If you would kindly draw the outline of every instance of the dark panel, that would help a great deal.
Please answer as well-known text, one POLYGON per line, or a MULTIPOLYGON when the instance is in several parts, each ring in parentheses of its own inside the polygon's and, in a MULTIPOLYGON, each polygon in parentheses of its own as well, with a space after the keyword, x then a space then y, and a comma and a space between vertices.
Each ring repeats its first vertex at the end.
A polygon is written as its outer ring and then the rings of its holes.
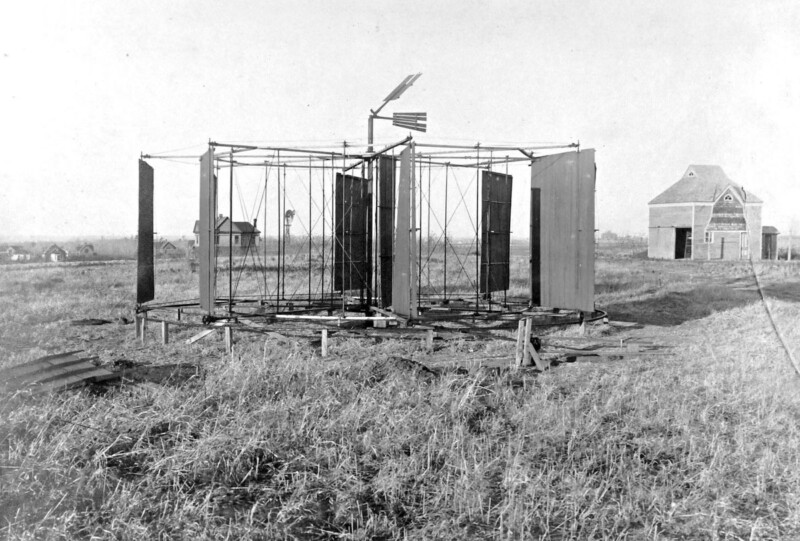
POLYGON ((531 301, 534 306, 541 306, 541 201, 541 188, 531 188, 531 195, 530 239, 530 269, 531 301))
POLYGON ((366 290, 369 286, 368 227, 369 219, 369 205, 368 180, 363 178, 337 173, 335 185, 334 211, 335 229, 334 264, 334 289, 339 291, 366 290))
POLYGON ((510 219, 511 215, 512 176, 488 171, 482 171, 482 180, 481 257, 480 292, 486 294, 496 291, 503 291, 509 288, 510 219))
POLYGON ((137 303, 141 304, 154 299, 155 293, 154 270, 153 221, 154 172, 152 167, 143 160, 139 160, 139 205, 138 228, 137 258, 138 262, 137 269, 137 303))
POLYGON ((209 313, 213 312, 216 296, 216 261, 215 230, 217 211, 217 180, 213 172, 214 158, 213 149, 209 149, 201 158, 199 206, 199 239, 198 250, 200 307, 209 313))
POLYGON ((394 244, 393 240, 394 232, 395 181, 396 158, 387 156, 380 156, 378 166, 378 233, 379 251, 381 307, 386 308, 392 305, 392 266, 394 244))
POLYGON ((729 188, 713 205, 712 214, 705 231, 747 231, 747 227, 744 212, 744 206, 732 192, 729 188))

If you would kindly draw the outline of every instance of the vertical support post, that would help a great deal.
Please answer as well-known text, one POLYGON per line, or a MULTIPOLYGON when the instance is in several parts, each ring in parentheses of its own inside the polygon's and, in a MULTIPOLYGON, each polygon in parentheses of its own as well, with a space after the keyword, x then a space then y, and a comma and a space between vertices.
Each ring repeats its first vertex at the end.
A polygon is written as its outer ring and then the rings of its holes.
POLYGON ((524 359, 523 354, 523 341, 525 329, 525 320, 521 319, 518 323, 517 338, 515 350, 515 366, 521 366, 524 359))
POLYGON ((226 353, 231 353, 233 348, 233 338, 232 327, 226 325, 224 333, 225 345, 225 349, 226 353))
POLYGON ((530 341, 530 337, 532 325, 532 318, 525 318, 525 323, 523 341, 523 357, 522 361, 521 366, 532 366, 532 357, 533 355, 531 351, 533 347, 530 341))
MULTIPOLYGON (((283 241, 283 245, 281 251, 281 275, 282 279, 281 286, 281 298, 285 299, 285 276, 286 272, 285 268, 286 254, 286 248, 287 232, 284 230, 283 241)), ((282 193, 283 207, 283 212, 281 216, 285 221, 286 205, 286 188, 287 182, 286 178, 287 170, 287 164, 284 162, 283 173, 283 189, 282 193)))
POLYGON ((183 309, 179 308, 177 310, 177 321, 181 321, 182 319, 182 310, 183 309))
POLYGON ((147 315, 146 311, 140 319, 140 331, 139 336, 141 345, 144 345, 146 340, 146 333, 147 315))
POLYGON ((321 332, 321 354, 322 358, 327 357, 328 351, 328 330, 324 328, 321 332))
POLYGON ((134 318, 135 337, 137 340, 140 339, 141 327, 140 321, 140 317, 137 313, 134 318))
POLYGON ((277 151, 277 170, 276 199, 277 210, 276 214, 277 224, 277 251, 276 270, 277 278, 275 294, 276 304, 276 313, 280 312, 280 294, 281 272, 281 267, 280 263, 281 259, 282 216, 280 195, 281 179, 280 151, 277 151))
POLYGON ((325 239, 326 231, 325 214, 327 206, 326 207, 325 174, 325 161, 321 159, 322 163, 321 190, 322 188, 322 248, 321 252, 322 256, 321 275, 321 284, 320 288, 321 296, 321 300, 324 301, 325 283, 325 239))
POLYGON ((586 327, 585 316, 584 312, 581 311, 579 317, 579 335, 583 337, 586 333, 586 327))
POLYGON ((445 164, 445 190, 444 213, 444 237, 443 280, 444 278, 443 291, 444 301, 447 302, 447 253, 448 245, 447 228, 449 219, 448 210, 448 204, 449 172, 449 162, 445 164))
POLYGON ((435 334, 434 330, 430 329, 429 329, 426 334, 426 349, 430 352, 434 351, 433 350, 433 345, 435 334))
POLYGON ((267 216, 267 206, 268 198, 267 194, 269 170, 269 165, 265 160, 265 170, 264 193, 264 199, 263 203, 264 207, 263 234, 262 239, 264 255, 263 264, 263 272, 264 300, 268 302, 267 277, 267 229, 268 225, 267 216))
POLYGON ((476 314, 479 310, 480 288, 480 253, 481 247, 479 238, 480 228, 480 197, 481 191, 480 178, 480 147, 479 143, 475 145, 477 150, 476 157, 476 168, 475 172, 476 176, 476 186, 475 207, 476 211, 475 230, 475 268, 476 272, 475 287, 475 308, 476 314))
POLYGON ((168 322, 162 320, 161 325, 161 334, 162 344, 166 345, 167 344, 169 343, 169 331, 168 322))
POLYGON ((233 283, 232 277, 233 275, 233 166, 233 154, 232 149, 229 155, 230 159, 229 190, 229 216, 228 220, 229 226, 229 251, 229 263, 228 267, 229 271, 229 286, 228 291, 229 295, 228 304, 228 314, 232 316, 233 283))

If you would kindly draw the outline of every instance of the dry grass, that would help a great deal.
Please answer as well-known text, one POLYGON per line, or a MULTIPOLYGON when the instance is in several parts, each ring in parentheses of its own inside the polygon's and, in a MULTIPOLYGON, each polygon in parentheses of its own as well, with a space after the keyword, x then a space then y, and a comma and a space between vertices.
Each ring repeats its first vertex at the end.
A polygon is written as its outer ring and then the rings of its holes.
MULTIPOLYGON (((64 320, 83 317, 119 317, 131 303, 133 266, 121 264, 84 268, 44 267, 0 274, 0 340, 37 341, 40 349, 7 353, 6 364, 42 354, 44 345, 65 349, 78 344, 108 362, 117 359, 200 362, 205 375, 180 385, 136 384, 99 394, 86 389, 47 397, 8 396, 2 401, 0 527, 9 539, 55 538, 466 539, 794 539, 800 537, 800 398, 799 383, 772 332, 745 265, 679 264, 623 258, 598 262, 598 303, 616 315, 651 318, 660 325, 629 332, 678 346, 670 356, 564 364, 548 372, 424 370, 417 362, 430 358, 417 342, 334 339, 331 357, 322 360, 313 345, 303 342, 288 346, 250 337, 239 342, 234 356, 224 355, 221 341, 139 347, 130 326, 110 325, 92 329, 63 326, 64 320)), ((800 345, 800 305, 792 296, 799 266, 759 264, 778 325, 794 349, 800 345)), ((190 296, 193 286, 186 267, 170 263, 158 267, 159 292, 190 296)), ((514 344, 502 342, 485 345, 451 342, 432 355, 438 359, 507 353, 514 344)))

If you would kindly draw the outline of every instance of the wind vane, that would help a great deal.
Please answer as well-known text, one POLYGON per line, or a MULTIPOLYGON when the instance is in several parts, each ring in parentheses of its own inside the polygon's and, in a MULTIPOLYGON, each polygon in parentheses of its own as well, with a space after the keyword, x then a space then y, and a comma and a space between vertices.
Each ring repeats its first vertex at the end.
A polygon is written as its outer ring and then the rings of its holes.
POLYGON ((392 117, 382 116, 379 115, 380 111, 391 101, 398 99, 422 74, 418 73, 407 76, 384 100, 382 104, 375 110, 370 110, 371 114, 368 120, 368 152, 373 152, 373 125, 374 119, 392 120, 393 125, 399 127, 422 132, 426 132, 427 113, 422 112, 404 113, 394 113, 392 117))

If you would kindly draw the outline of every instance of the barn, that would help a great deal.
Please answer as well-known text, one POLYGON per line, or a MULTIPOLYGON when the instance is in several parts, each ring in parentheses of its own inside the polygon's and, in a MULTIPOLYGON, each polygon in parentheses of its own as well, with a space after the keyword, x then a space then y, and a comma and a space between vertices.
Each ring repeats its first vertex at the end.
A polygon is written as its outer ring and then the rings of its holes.
POLYGON ((649 202, 649 228, 648 257, 658 259, 739 260, 762 256, 762 200, 731 180, 719 165, 690 165, 680 180, 668 188, 649 202))

